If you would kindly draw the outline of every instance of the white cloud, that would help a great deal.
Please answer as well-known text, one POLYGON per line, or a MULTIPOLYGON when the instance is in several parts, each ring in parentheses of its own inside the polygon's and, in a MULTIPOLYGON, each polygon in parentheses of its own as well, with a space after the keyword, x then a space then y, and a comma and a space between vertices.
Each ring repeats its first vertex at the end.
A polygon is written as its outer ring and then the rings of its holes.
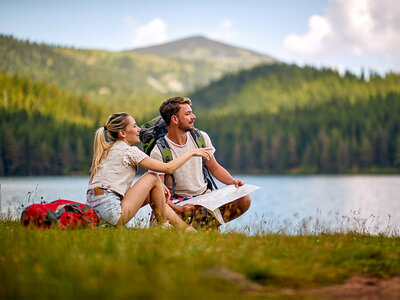
POLYGON ((310 18, 309 23, 309 29, 308 33, 302 36, 291 34, 284 40, 284 44, 285 48, 291 51, 303 54, 310 54, 312 55, 320 53, 325 49, 326 41, 329 37, 332 31, 330 23, 325 18, 320 16, 315 15, 310 18))
POLYGON ((399 68, 400 64, 400 5, 398 0, 331 0, 329 5, 322 16, 310 16, 308 30, 305 34, 291 34, 286 37, 283 44, 285 49, 291 53, 304 55, 310 57, 320 57, 330 55, 335 55, 339 56, 350 55, 360 59, 375 56, 395 68, 399 68))
POLYGON ((129 16, 124 18, 125 25, 126 25, 129 33, 132 37, 131 42, 131 47, 143 47, 166 42, 168 40, 167 29, 167 25, 161 18, 156 18, 152 20, 146 24, 140 26, 129 16))
POLYGON ((228 42, 232 40, 236 35, 236 33, 233 28, 233 21, 230 19, 225 19, 220 21, 214 32, 208 35, 211 38, 215 40, 226 41, 228 42))

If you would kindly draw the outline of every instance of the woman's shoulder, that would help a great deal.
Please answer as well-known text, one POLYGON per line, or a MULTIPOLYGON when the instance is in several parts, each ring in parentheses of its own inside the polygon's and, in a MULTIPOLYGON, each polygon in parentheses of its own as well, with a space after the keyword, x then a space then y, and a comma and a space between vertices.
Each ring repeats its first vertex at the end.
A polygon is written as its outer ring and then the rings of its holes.
POLYGON ((129 151, 131 152, 135 152, 135 153, 137 152, 145 154, 139 147, 132 145, 133 146, 128 146, 129 151))
POLYGON ((143 160, 144 159, 148 157, 148 155, 136 146, 128 146, 128 148, 124 153, 124 157, 123 159, 132 163, 137 164, 143 160))

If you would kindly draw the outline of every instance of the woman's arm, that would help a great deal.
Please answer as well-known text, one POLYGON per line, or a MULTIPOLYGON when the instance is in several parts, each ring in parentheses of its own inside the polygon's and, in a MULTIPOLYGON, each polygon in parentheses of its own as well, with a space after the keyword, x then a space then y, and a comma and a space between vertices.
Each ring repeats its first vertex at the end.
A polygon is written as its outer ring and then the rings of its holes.
POLYGON ((180 167, 192 157, 195 156, 201 156, 207 160, 211 157, 208 151, 212 150, 214 148, 199 148, 188 151, 179 157, 174 159, 167 163, 162 162, 151 158, 152 157, 147 157, 138 164, 142 167, 152 171, 161 172, 168 174, 172 174, 174 171, 180 167))

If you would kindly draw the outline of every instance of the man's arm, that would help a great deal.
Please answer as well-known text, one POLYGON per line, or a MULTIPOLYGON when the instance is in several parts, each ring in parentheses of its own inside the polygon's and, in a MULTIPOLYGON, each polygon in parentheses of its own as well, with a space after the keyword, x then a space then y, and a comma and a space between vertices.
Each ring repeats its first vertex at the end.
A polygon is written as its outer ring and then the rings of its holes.
POLYGON ((209 170, 214 177, 221 182, 227 185, 233 184, 237 187, 243 185, 244 183, 242 180, 234 179, 232 175, 223 167, 216 160, 214 155, 212 155, 210 159, 205 162, 209 170))

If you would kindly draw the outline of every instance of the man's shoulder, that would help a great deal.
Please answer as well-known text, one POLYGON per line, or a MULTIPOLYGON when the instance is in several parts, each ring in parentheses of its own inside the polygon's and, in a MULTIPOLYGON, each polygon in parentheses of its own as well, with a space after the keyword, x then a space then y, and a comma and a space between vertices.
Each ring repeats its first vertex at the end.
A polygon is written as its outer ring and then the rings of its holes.
POLYGON ((206 132, 198 128, 193 129, 195 130, 204 135, 204 134, 208 135, 206 132))
POLYGON ((197 128, 195 128, 192 132, 191 136, 192 134, 192 136, 198 134, 204 138, 209 138, 209 137, 208 133, 204 131, 197 128))
POLYGON ((205 143, 207 147, 213 147, 212 145, 211 138, 209 136, 206 132, 199 129, 195 128, 198 132, 202 138, 204 138, 205 143))

